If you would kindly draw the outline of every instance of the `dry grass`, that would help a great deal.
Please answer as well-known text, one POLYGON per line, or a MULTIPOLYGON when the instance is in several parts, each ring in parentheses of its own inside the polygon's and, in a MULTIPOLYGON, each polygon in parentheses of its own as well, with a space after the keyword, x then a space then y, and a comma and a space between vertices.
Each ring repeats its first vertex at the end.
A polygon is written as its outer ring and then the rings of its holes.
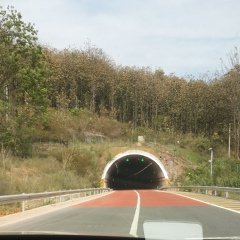
POLYGON ((15 203, 11 204, 8 204, 0 205, 0 217, 3 216, 9 215, 10 214, 17 213, 22 211, 21 203, 15 203))

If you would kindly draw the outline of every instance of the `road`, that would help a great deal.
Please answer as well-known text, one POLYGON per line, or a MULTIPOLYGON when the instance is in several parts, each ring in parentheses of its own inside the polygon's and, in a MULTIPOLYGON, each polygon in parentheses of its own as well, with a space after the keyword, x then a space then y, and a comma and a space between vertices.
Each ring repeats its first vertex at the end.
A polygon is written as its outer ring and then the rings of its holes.
POLYGON ((124 236, 134 236, 143 237, 143 223, 147 220, 152 220, 171 221, 175 220, 182 221, 199 222, 202 224, 204 237, 219 237, 240 236, 240 213, 230 211, 210 205, 206 203, 168 192, 163 192, 155 190, 126 190, 122 191, 114 191, 108 194, 92 200, 70 206, 22 221, 6 225, 0 227, 0 231, 42 231, 69 232, 79 234, 117 235, 124 236))

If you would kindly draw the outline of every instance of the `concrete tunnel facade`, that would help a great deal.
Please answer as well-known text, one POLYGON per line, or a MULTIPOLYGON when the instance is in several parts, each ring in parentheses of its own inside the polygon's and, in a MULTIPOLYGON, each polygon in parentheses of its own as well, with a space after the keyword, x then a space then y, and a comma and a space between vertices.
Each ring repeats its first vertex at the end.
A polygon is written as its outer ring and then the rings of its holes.
POLYGON ((169 181, 168 175, 163 165, 157 157, 147 152, 139 150, 129 150, 115 156, 105 167, 102 175, 101 182, 101 187, 105 187, 110 188, 115 190, 132 189, 156 189, 163 186, 167 185, 169 181))

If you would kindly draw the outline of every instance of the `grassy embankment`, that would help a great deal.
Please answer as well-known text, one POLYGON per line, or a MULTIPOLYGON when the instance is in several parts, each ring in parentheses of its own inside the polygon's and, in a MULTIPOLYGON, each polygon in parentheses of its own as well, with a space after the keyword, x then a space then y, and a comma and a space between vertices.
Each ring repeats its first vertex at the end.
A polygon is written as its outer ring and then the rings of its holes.
MULTIPOLYGON (((226 149, 220 144, 218 140, 201 137, 195 137, 191 135, 182 135, 170 134, 163 132, 157 135, 151 130, 142 128, 132 131, 127 124, 122 124, 110 119, 106 117, 98 117, 88 112, 80 111, 72 113, 66 112, 49 111, 45 122, 32 133, 32 156, 25 159, 21 159, 8 152, 2 153, 0 168, 0 195, 11 194, 49 191, 95 187, 99 186, 101 175, 105 165, 109 161, 118 153, 130 149, 139 149, 147 151, 159 157, 168 172, 173 184, 190 185, 213 185, 235 187, 240 187, 240 170, 236 162, 232 160, 221 158, 226 155, 226 149), (83 141, 87 133, 103 134, 106 138, 104 142, 99 143, 94 140, 87 143, 83 141), (213 173, 213 178, 209 178, 210 170, 208 160, 210 155, 208 149, 213 145, 215 150, 213 173), (136 143, 137 135, 144 135, 146 140, 144 145, 140 146, 136 143), (68 141, 68 146, 61 143, 68 141)), ((0 211, 19 211, 21 205, 15 204, 15 208, 7 208, 2 205, 0 211)))

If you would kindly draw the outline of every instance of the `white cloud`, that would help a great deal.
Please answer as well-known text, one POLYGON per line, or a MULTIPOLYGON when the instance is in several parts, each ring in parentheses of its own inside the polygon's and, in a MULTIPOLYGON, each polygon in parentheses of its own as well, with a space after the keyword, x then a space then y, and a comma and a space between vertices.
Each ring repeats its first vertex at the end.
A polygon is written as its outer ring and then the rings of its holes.
MULTIPOLYGON (((7 4, 12 5, 22 13, 24 21, 35 23, 39 33, 39 38, 41 42, 49 44, 57 48, 63 48, 72 45, 83 48, 85 42, 90 39, 92 43, 101 48, 115 60, 117 64, 157 67, 161 67, 167 74, 174 72, 179 75, 204 73, 208 71, 212 72, 218 69, 220 65, 220 57, 224 58, 233 47, 239 45, 240 21, 240 1, 236 0, 122 0, 45 0, 38 1, 20 0, 9 0, 7 4)), ((0 5, 6 6, 6 1, 0 0, 0 5)))

